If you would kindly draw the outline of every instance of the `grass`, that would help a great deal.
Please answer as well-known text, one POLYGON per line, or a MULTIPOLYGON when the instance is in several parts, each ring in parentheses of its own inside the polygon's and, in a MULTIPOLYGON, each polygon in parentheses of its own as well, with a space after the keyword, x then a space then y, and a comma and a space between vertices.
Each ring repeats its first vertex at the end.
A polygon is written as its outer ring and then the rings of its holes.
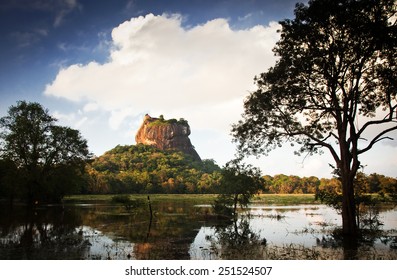
POLYGON ((308 204, 319 204, 319 202, 315 201, 315 197, 314 194, 262 194, 260 195, 255 197, 252 201, 254 203, 258 202, 259 203, 263 203, 271 205, 287 205, 308 204))
MULTIPOLYGON (((255 196, 252 200, 253 203, 265 203, 271 205, 285 205, 308 204, 314 204, 319 203, 314 200, 314 194, 260 194, 262 195, 255 196)), ((151 201, 188 201, 198 203, 207 204, 211 204, 215 199, 218 196, 214 194, 149 194, 151 201)), ((105 194, 107 195, 74 195, 65 197, 64 200, 66 202, 81 201, 111 201, 115 195, 105 194)), ((132 199, 147 199, 148 194, 131 194, 130 197, 132 199)))
MULTIPOLYGON (((213 194, 131 194, 128 196, 132 199, 144 199, 146 200, 149 195, 151 201, 191 201, 203 203, 211 203, 217 196, 213 194)), ((65 202, 82 201, 111 201, 114 196, 118 196, 115 194, 108 194, 104 195, 76 195, 66 196, 64 199, 65 202)))

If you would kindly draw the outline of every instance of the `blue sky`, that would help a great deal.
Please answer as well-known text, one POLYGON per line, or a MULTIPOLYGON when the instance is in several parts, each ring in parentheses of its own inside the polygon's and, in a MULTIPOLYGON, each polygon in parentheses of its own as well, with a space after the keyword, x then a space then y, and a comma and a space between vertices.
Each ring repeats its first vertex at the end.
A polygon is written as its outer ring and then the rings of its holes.
MULTIPOLYGON (((119 144, 135 144, 134 136, 145 114, 156 116, 162 114, 167 118, 184 118, 188 120, 192 130, 191 141, 202 158, 213 158, 220 165, 233 158, 236 149, 231 142, 230 125, 238 121, 243 110, 243 100, 254 87, 253 78, 274 64, 276 60, 271 50, 279 38, 277 21, 292 17, 296 0, 226 1, 118 0, 114 1, 96 0, 3 0, 0 4, 0 33, 2 40, 0 44, 0 116, 5 115, 9 106, 14 105, 17 100, 39 101, 63 124, 80 130, 94 153, 99 155, 119 144)), ((294 156, 292 148, 283 148, 251 162, 261 168, 264 174, 272 175, 281 173, 308 176, 330 177, 332 159, 326 154, 305 159, 294 156)), ((366 173, 376 172, 395 177, 397 164, 395 143, 390 142, 378 144, 374 150, 363 158, 366 173)))

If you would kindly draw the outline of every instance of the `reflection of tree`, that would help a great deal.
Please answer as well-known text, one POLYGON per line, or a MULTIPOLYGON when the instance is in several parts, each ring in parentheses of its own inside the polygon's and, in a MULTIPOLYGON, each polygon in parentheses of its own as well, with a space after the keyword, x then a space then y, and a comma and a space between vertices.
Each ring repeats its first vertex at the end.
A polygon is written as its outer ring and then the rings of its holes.
POLYGON ((346 260, 368 259, 379 258, 384 258, 388 259, 395 254, 392 251, 390 255, 384 255, 385 252, 378 252, 375 245, 379 241, 385 245, 389 245, 392 250, 395 239, 395 237, 390 235, 386 232, 381 230, 378 228, 372 228, 370 229, 362 230, 360 236, 357 238, 348 238, 342 235, 340 229, 336 229, 330 234, 317 238, 317 246, 320 246, 324 249, 342 249, 342 258, 346 260))
POLYGON ((200 227, 199 223, 190 218, 186 215, 165 216, 161 216, 156 217, 151 221, 147 221, 147 233, 134 245, 134 254, 136 259, 190 259, 189 249, 197 233, 195 229, 200 227))
POLYGON ((75 212, 71 211, 65 211, 59 208, 34 210, 25 208, 24 209, 14 208, 13 211, 0 211, 0 227, 1 231, 0 244, 0 259, 83 259, 88 249, 89 245, 83 237, 82 233, 77 230, 79 223, 79 219, 75 212))
POLYGON ((248 216, 245 216, 238 219, 234 219, 231 224, 223 225, 219 225, 215 227, 215 232, 214 236, 207 236, 207 238, 211 243, 212 253, 216 254, 218 259, 262 259, 263 247, 266 243, 266 239, 260 240, 259 235, 251 230, 248 216))
POLYGON ((186 259, 190 259, 189 249, 197 234, 197 230, 202 226, 199 220, 192 218, 196 210, 193 206, 182 201, 179 203, 153 202, 153 210, 156 214, 151 218, 147 213, 147 208, 145 214, 138 215, 129 221, 128 228, 128 239, 135 243, 133 255, 137 259, 161 259, 165 260, 186 259))

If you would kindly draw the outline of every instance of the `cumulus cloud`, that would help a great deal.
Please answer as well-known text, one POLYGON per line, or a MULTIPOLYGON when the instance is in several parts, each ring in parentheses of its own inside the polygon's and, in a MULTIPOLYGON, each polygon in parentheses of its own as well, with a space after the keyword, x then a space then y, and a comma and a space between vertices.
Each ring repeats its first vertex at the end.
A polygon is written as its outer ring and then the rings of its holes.
MULTIPOLYGON (((95 108, 100 108, 112 113, 111 127, 118 127, 123 118, 145 112, 158 112, 164 114, 185 112, 189 115, 177 116, 189 119, 190 113, 194 117, 204 110, 207 119, 216 118, 220 121, 230 124, 229 116, 237 113, 232 111, 210 111, 211 108, 230 107, 222 104, 232 104, 237 98, 240 102, 253 85, 253 77, 262 72, 275 62, 275 58, 271 50, 278 38, 276 30, 280 27, 275 23, 271 23, 267 26, 257 26, 243 30, 232 30, 226 19, 215 19, 200 25, 188 28, 183 27, 181 15, 159 15, 148 14, 124 22, 112 30, 112 45, 107 62, 102 64, 93 61, 87 64, 77 64, 61 69, 52 83, 46 86, 45 94, 87 104, 95 104, 95 108)), ((86 104, 86 109, 91 107, 86 104)))
POLYGON ((52 113, 53 117, 62 124, 67 124, 71 123, 75 124, 72 126, 76 129, 80 129, 83 125, 87 123, 88 119, 88 117, 83 115, 84 114, 80 111, 76 113, 71 113, 67 114, 59 112, 60 111, 56 111, 52 113))

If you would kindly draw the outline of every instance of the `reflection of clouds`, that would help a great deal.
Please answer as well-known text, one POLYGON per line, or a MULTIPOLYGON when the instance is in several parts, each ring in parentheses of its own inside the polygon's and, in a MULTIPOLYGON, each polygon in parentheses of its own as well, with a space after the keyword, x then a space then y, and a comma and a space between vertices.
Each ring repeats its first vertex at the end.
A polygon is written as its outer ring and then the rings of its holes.
POLYGON ((314 225, 318 226, 318 229, 320 229, 327 226, 336 226, 341 224, 341 217, 337 212, 337 211, 330 207, 324 205, 320 205, 319 211, 307 211, 306 216, 311 224, 314 225))
POLYGON ((204 226, 202 227, 201 227, 191 245, 189 250, 190 258, 194 260, 205 259, 211 259, 211 243, 208 238, 215 235, 215 229, 211 227, 204 226))
POLYGON ((380 213, 380 219, 384 224, 384 226, 382 228, 385 230, 397 230, 397 209, 395 208, 393 208, 380 213))
POLYGON ((79 229, 83 236, 90 244, 89 250, 86 254, 86 259, 127 259, 127 255, 132 253, 135 245, 127 241, 119 240, 115 241, 111 238, 100 231, 95 229, 88 226, 83 226, 79 229))
MULTIPOLYGON (((249 212, 250 216, 249 223, 250 230, 258 235, 258 240, 266 239, 268 246, 284 246, 292 243, 309 248, 317 245, 317 239, 322 237, 321 233, 316 234, 322 229, 323 223, 327 223, 338 224, 340 219, 338 214, 332 209, 324 205, 307 205, 275 206, 261 206, 255 205, 250 208, 249 212), (282 219, 273 218, 278 216, 282 217, 282 219)), ((203 226, 199 231, 190 248, 189 252, 192 259, 211 259, 212 255, 211 240, 216 233, 215 229, 203 226)))

